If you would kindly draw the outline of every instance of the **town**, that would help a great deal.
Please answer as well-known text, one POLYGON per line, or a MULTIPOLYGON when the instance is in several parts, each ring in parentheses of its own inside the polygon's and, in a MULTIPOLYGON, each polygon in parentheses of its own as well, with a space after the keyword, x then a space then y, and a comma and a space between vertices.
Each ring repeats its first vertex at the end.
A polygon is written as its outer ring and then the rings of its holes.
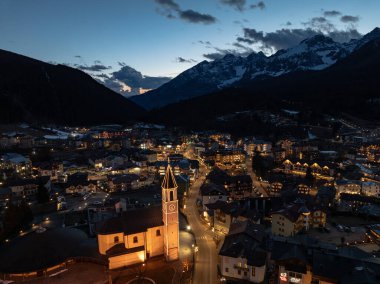
MULTIPOLYGON (((365 283, 377 283, 380 269, 380 130, 367 125, 356 125, 351 120, 325 117, 326 126, 306 126, 301 134, 290 130, 277 135, 238 136, 218 131, 191 131, 162 125, 139 122, 129 125, 102 125, 90 127, 43 127, 26 124, 0 126, 0 243, 0 278, 4 281, 25 281, 47 283, 53 279, 71 283, 77 278, 94 283, 238 283, 242 281, 256 283, 355 283, 355 279, 366 279, 365 283), (132 282, 144 279, 148 282, 132 282)), ((259 114, 268 123, 284 129, 301 128, 295 125, 296 111, 285 110, 275 115, 262 110, 259 114)))

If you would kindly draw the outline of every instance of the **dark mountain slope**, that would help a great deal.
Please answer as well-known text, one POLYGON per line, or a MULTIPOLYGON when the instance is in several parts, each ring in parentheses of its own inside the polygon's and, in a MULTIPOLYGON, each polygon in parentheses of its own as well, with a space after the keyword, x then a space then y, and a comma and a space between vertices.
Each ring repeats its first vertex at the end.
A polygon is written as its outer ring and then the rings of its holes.
POLYGON ((62 65, 53 65, 3 50, 0 50, 0 123, 6 123, 22 121, 33 122, 45 122, 61 124, 81 125, 103 123, 122 122, 142 116, 144 111, 138 106, 100 84, 82 71, 62 65))
POLYGON ((285 106, 294 105, 299 109, 306 108, 321 113, 332 113, 347 112, 368 119, 380 121, 380 107, 379 103, 380 93, 380 40, 376 39, 366 44, 341 61, 326 69, 319 71, 300 71, 274 78, 257 79, 253 81, 247 81, 238 87, 232 88, 172 105, 150 112, 147 118, 151 121, 169 123, 180 125, 199 127, 213 125, 217 116, 234 112, 258 108, 267 109, 277 109, 285 106))

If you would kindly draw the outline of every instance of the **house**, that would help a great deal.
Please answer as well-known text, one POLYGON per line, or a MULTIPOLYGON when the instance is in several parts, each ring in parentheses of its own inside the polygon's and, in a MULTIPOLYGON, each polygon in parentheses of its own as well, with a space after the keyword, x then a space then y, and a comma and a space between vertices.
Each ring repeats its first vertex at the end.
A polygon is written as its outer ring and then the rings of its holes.
POLYGON ((207 208, 206 217, 215 231, 224 234, 228 234, 231 224, 235 222, 248 220, 256 224, 259 224, 261 215, 254 207, 254 205, 252 209, 250 206, 250 202, 227 202, 219 200, 214 203, 210 203, 206 205, 207 208))
POLYGON ((380 271, 380 262, 369 253, 364 252, 356 247, 338 247, 332 244, 320 242, 316 239, 305 236, 299 236, 291 238, 272 237, 271 254, 271 260, 278 283, 299 283, 303 284, 310 283, 322 283, 326 284, 331 283, 365 283, 372 284, 379 283, 380 271))
POLYGON ((336 180, 334 185, 335 185, 337 197, 342 193, 355 194, 360 194, 362 190, 362 186, 360 181, 352 180, 347 180, 343 179, 341 180, 336 180))
POLYGON ((92 192, 96 192, 97 188, 97 181, 93 181, 93 180, 89 181, 88 178, 88 174, 86 173, 78 172, 69 176, 68 177, 67 182, 65 185, 65 191, 67 194, 80 193, 92 192))
POLYGON ((0 164, 0 169, 12 169, 17 173, 21 175, 27 175, 31 174, 32 164, 29 158, 20 154, 16 153, 7 153, 2 156, 1 155, 0 164))
POLYGON ((111 192, 125 191, 131 189, 137 189, 139 186, 139 176, 134 174, 126 174, 122 175, 108 176, 108 186, 111 192))
POLYGON ((255 283, 262 283, 264 280, 266 272, 267 253, 265 249, 265 245, 266 235, 264 226, 255 224, 248 220, 241 222, 232 223, 228 234, 225 238, 219 253, 220 264, 220 271, 223 277, 244 280, 255 283))
POLYGON ((11 189, 12 193, 12 197, 20 198, 25 196, 26 197, 31 197, 36 195, 39 185, 44 185, 50 193, 51 187, 51 182, 49 177, 40 177, 36 179, 21 179, 7 180, 6 185, 11 189))
POLYGON ((39 163, 33 163, 33 170, 35 170, 35 168, 38 172, 38 176, 43 177, 41 176, 46 176, 50 177, 51 180, 58 180, 58 177, 63 174, 64 170, 63 165, 63 163, 48 162, 41 162, 39 163))
POLYGON ((380 184, 379 182, 369 181, 365 181, 367 182, 362 182, 362 191, 365 195, 372 196, 380 197, 380 184))
POLYGON ((276 211, 272 213, 272 234, 282 236, 293 236, 302 231, 307 231, 311 228, 325 227, 326 221, 326 213, 317 207, 313 207, 309 206, 311 209, 310 210, 303 200, 297 199, 294 203, 286 206, 280 210, 276 211))
POLYGON ((272 152, 272 144, 270 141, 258 140, 254 140, 254 141, 245 145, 245 148, 248 155, 252 157, 253 155, 254 157, 255 152, 259 152, 260 154, 261 155, 266 156, 271 154, 272 152))
POLYGON ((106 220, 98 225, 98 245, 99 253, 107 258, 109 269, 114 269, 144 262, 151 257, 163 255, 167 261, 177 260, 179 256, 179 220, 177 190, 177 186, 171 166, 169 164, 166 171, 165 177, 162 183, 162 205, 124 212, 118 217, 106 220))
POLYGON ((200 188, 200 195, 201 201, 203 208, 204 212, 207 208, 206 205, 208 204, 212 204, 218 201, 227 201, 228 195, 228 194, 224 186, 212 183, 204 183, 200 188))
POLYGON ((223 185, 226 188, 229 195, 232 199, 243 199, 251 195, 252 191, 252 179, 250 175, 230 175, 225 171, 221 170, 221 169, 216 167, 208 174, 206 178, 206 182, 211 182, 215 184, 223 185))

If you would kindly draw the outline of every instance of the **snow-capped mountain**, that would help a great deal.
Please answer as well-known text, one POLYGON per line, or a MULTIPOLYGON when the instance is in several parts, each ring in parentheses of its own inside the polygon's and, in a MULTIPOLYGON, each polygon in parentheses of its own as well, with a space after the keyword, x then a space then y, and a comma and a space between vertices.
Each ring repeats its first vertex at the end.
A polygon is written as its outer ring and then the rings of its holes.
POLYGON ((373 39, 380 38, 380 29, 376 27, 373 31, 365 35, 361 38, 345 43, 339 43, 334 41, 330 38, 323 35, 319 35, 303 40, 296 46, 285 50, 281 50, 270 56, 265 56, 262 52, 250 54, 248 57, 242 57, 231 54, 227 54, 222 58, 210 62, 204 61, 185 71, 164 85, 143 95, 135 96, 130 99, 146 109, 158 108, 173 103, 203 95, 231 86, 236 85, 243 81, 269 77, 275 77, 296 71, 315 70, 321 70, 327 68, 373 39))

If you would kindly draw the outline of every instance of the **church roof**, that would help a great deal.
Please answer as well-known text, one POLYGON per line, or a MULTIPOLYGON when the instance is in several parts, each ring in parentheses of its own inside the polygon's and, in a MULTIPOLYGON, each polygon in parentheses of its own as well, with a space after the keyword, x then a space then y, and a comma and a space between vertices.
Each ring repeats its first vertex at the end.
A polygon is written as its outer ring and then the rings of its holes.
POLYGON ((142 251, 144 251, 145 247, 144 246, 140 246, 132 248, 127 249, 124 243, 120 243, 112 247, 106 251, 106 253, 108 257, 112 257, 120 255, 128 254, 137 252, 142 251))
POLYGON ((123 213, 123 215, 119 217, 109 219, 99 224, 97 231, 100 235, 119 233, 123 232, 126 235, 147 231, 148 228, 158 227, 163 225, 162 216, 162 206, 154 206, 146 208, 128 211, 123 213))
POLYGON ((167 165, 166 171, 162 184, 162 188, 166 189, 170 189, 178 187, 177 186, 176 180, 173 173, 172 169, 170 165, 170 162, 168 162, 168 167, 167 165))

